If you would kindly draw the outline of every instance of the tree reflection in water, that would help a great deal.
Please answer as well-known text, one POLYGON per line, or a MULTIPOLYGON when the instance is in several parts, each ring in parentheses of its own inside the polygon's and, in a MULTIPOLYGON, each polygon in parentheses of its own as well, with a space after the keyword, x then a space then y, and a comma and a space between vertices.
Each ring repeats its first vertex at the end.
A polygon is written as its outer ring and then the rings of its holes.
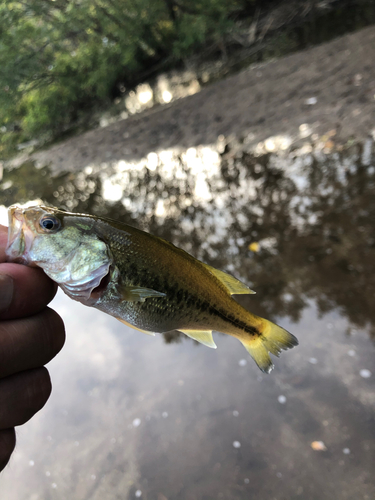
MULTIPOLYGON (((83 172, 67 172, 52 177, 48 167, 37 169, 31 163, 5 172, 0 189, 1 203, 6 206, 16 202, 20 203, 37 198, 66 209, 119 219, 169 240, 209 264, 232 273, 257 291, 257 297, 241 297, 242 303, 258 314, 268 317, 287 316, 297 322, 310 299, 315 301, 321 314, 337 308, 355 327, 366 327, 375 338, 375 311, 373 304, 375 293, 375 162, 374 144, 371 139, 336 150, 326 151, 312 143, 274 153, 247 151, 246 144, 221 138, 217 145, 183 151, 175 150, 153 153, 139 163, 120 162, 87 167, 83 172), (258 243, 259 252, 249 250, 250 243, 258 243)), ((178 333, 165 335, 167 343, 178 339, 178 333)))

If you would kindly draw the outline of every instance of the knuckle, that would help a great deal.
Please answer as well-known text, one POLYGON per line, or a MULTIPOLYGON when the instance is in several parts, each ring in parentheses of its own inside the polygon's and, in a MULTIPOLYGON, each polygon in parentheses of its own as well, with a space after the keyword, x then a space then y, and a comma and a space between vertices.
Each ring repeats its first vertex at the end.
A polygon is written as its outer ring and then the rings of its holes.
POLYGON ((11 429, 0 430, 0 472, 6 466, 14 450, 16 442, 15 432, 13 428, 11 429))

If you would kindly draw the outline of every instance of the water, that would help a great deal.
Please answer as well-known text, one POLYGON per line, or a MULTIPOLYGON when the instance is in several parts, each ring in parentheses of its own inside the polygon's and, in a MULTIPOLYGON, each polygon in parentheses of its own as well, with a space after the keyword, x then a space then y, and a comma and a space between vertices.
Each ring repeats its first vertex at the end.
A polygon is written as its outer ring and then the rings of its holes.
POLYGON ((332 142, 307 141, 297 146, 275 137, 252 151, 243 143, 222 138, 213 146, 152 152, 142 160, 93 165, 80 172, 57 173, 30 165, 4 172, 0 195, 3 206, 36 198, 67 209, 118 218, 169 240, 210 264, 234 274, 258 292, 255 296, 241 297, 241 302, 254 312, 278 322, 298 337, 301 345, 277 358, 275 371, 268 376, 261 373, 236 339, 216 333, 217 351, 210 350, 175 332, 150 338, 121 324, 112 318, 74 302, 59 293, 52 305, 66 322, 67 342, 61 354, 49 364, 54 390, 44 410, 18 431, 18 446, 10 464, 2 475, 1 495, 8 500, 91 499, 152 499, 161 500, 226 499, 371 499, 375 497, 374 463, 375 443, 374 297, 375 293, 375 151, 373 138, 336 147, 332 142))

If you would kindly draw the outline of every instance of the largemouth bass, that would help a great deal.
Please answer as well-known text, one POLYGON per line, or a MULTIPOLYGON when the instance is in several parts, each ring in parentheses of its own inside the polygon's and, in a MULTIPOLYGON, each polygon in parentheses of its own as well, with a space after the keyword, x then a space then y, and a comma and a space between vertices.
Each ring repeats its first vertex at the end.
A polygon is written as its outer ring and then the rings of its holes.
POLYGON ((9 208, 9 225, 7 253, 8 260, 42 268, 47 275, 59 285, 68 296, 88 306, 92 306, 113 316, 129 326, 152 335, 173 330, 177 330, 211 348, 216 348, 212 334, 213 330, 228 334, 240 340, 262 371, 268 373, 274 368, 269 353, 279 356, 280 352, 299 344, 294 336, 279 326, 248 311, 233 299, 232 295, 254 293, 244 284, 232 276, 203 263, 167 241, 122 223, 96 216, 66 212, 52 207, 39 206, 25 207, 14 205, 9 208))

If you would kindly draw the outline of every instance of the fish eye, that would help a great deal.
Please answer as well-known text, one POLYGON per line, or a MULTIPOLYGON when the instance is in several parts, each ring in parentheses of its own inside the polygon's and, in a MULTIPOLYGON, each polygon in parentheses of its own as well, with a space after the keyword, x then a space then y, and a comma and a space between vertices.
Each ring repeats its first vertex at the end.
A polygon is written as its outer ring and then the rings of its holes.
POLYGON ((47 232, 56 232, 61 226, 60 220, 56 218, 56 217, 49 215, 42 217, 39 223, 42 229, 43 229, 47 232))

